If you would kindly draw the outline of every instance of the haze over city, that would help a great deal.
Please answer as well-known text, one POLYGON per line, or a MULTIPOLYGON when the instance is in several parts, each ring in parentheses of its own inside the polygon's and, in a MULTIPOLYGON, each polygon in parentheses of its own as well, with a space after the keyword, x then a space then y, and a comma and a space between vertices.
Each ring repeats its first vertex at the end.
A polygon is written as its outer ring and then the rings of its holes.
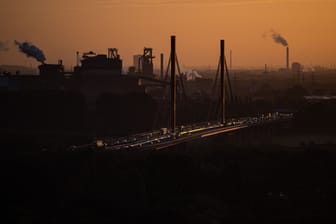
POLYGON ((271 31, 277 32, 287 40, 290 50, 290 62, 298 61, 305 65, 316 65, 331 66, 335 64, 336 48, 334 41, 336 37, 335 25, 336 21, 336 2, 332 0, 242 0, 238 1, 228 0, 214 0, 210 1, 190 0, 179 1, 161 0, 127 0, 121 1, 109 0, 83 0, 79 2, 72 0, 45 1, 39 0, 28 1, 20 0, 6 0, 1 2, 0 25, 2 27, 0 59, 1 64, 28 65, 37 66, 38 62, 21 54, 15 45, 13 40, 30 42, 42 49, 46 57, 46 63, 55 63, 59 59, 63 59, 65 66, 74 66, 76 62, 75 57, 75 51, 84 52, 92 50, 98 53, 106 53, 108 47, 117 47, 125 65, 131 65, 134 54, 142 53, 143 47, 152 47, 157 58, 155 63, 158 68, 160 52, 169 55, 169 35, 177 35, 177 53, 183 66, 216 66, 218 59, 218 42, 221 38, 226 40, 226 54, 232 48, 234 67, 261 67, 265 64, 272 66, 285 66, 285 48, 272 40, 271 31))

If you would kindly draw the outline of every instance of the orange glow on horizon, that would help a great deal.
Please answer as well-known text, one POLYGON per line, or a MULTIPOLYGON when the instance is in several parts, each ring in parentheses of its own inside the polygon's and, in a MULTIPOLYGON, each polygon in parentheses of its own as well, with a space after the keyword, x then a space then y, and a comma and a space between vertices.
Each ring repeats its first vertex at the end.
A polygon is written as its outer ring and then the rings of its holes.
MULTIPOLYGON (((336 65, 336 32, 334 28, 336 24, 336 1, 328 0, 226 0, 213 0, 204 2, 199 0, 183 0, 179 1, 163 0, 125 0, 121 1, 107 0, 86 0, 78 1, 68 0, 48 1, 36 0, 32 1, 14 0, 5 0, 0 10, 2 33, 0 41, 7 41, 11 43, 15 40, 24 41, 30 41, 43 50, 47 58, 47 63, 55 63, 61 58, 67 66, 75 65, 75 51, 83 52, 92 50, 98 53, 107 53, 107 47, 117 47, 124 62, 124 68, 132 63, 133 55, 141 53, 144 47, 152 47, 156 56, 155 67, 159 67, 159 54, 164 52, 166 59, 169 53, 169 41, 170 35, 176 35, 177 41, 177 53, 182 67, 203 66, 216 66, 219 54, 219 39, 225 39, 226 53, 233 49, 233 67, 262 67, 266 64, 273 66, 285 66, 285 48, 273 41, 269 35, 265 38, 263 34, 273 29, 285 37, 289 43, 290 53, 290 62, 298 61, 305 65, 336 65)), ((10 51, 0 51, 0 64, 38 64, 34 59, 28 58, 19 52, 14 45, 10 44, 10 51)))

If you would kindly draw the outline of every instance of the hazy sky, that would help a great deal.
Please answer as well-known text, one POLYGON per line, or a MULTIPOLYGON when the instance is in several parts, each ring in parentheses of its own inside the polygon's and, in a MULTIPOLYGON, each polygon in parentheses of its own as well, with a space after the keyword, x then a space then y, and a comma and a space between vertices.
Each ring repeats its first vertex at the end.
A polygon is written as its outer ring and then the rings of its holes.
POLYGON ((220 39, 225 39, 227 56, 230 48, 233 50, 233 66, 257 66, 261 67, 266 63, 272 66, 285 66, 285 47, 275 43, 269 35, 263 35, 272 29, 281 34, 288 42, 290 49, 290 62, 299 61, 306 65, 327 65, 336 64, 336 0, 158 0, 28 0, 0 0, 0 23, 1 31, 0 42, 9 45, 10 50, 0 52, 0 64, 38 65, 34 59, 26 57, 16 49, 13 43, 15 39, 19 41, 30 41, 44 51, 48 63, 56 63, 60 57, 67 66, 75 65, 75 51, 84 52, 91 50, 101 53, 106 53, 108 47, 117 47, 125 65, 132 64, 132 55, 141 53, 144 47, 152 47, 156 56, 155 63, 158 68, 160 53, 169 54, 170 35, 176 35, 177 41, 177 53, 181 64, 185 66, 215 66, 218 60, 220 39))

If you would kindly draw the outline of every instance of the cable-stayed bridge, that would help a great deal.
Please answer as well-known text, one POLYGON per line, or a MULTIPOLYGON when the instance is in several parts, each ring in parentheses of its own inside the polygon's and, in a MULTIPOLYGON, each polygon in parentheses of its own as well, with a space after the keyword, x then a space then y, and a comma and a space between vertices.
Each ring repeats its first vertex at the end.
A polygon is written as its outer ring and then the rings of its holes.
MULTIPOLYGON (((261 116, 253 116, 231 119, 226 118, 226 99, 232 99, 232 92, 230 80, 224 52, 224 40, 220 40, 220 54, 218 68, 215 80, 214 91, 219 87, 219 119, 215 122, 207 122, 177 126, 176 121, 177 77, 175 73, 176 63, 179 74, 180 70, 176 54, 175 36, 171 36, 171 52, 168 67, 171 71, 170 80, 170 127, 166 127, 156 130, 123 137, 107 137, 99 139, 90 144, 79 146, 73 146, 71 150, 76 150, 84 148, 93 147, 97 149, 110 150, 132 150, 161 149, 168 148, 186 142, 192 141, 198 139, 235 132, 252 127, 261 126, 287 121, 293 118, 293 113, 283 113, 275 112, 259 115, 261 116), (219 80, 219 85, 216 84, 219 80)), ((183 83, 183 79, 181 76, 179 80, 179 87, 182 88, 183 95, 186 95, 183 83)), ((167 82, 168 76, 168 71, 165 79, 167 82)))

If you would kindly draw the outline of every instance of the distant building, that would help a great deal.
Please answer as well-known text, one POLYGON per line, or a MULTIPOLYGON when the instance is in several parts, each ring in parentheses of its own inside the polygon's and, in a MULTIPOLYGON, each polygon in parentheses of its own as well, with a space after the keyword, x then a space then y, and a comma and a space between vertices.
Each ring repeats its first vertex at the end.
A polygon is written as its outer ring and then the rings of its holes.
POLYGON ((288 73, 288 72, 287 68, 280 68, 278 71, 281 73, 288 73))
POLYGON ((61 60, 60 59, 58 64, 43 64, 39 66, 39 72, 41 77, 55 78, 57 77, 62 78, 64 73, 64 67, 61 60))
POLYGON ((133 74, 135 68, 135 72, 140 75, 149 77, 153 78, 154 76, 154 72, 153 59, 155 58, 153 55, 153 49, 151 48, 144 48, 143 55, 134 55, 133 58, 133 65, 129 70, 129 74, 133 74))
POLYGON ((74 70, 75 75, 86 76, 90 76, 95 75, 93 76, 102 75, 121 75, 122 73, 122 61, 119 54, 118 55, 118 50, 115 48, 109 48, 108 51, 108 55, 104 54, 97 54, 91 51, 83 54, 81 61, 81 66, 77 65, 74 70))
POLYGON ((303 65, 301 65, 301 64, 297 62, 293 62, 292 65, 292 72, 297 74, 302 73, 303 69, 303 65))
POLYGON ((142 55, 136 54, 138 55, 134 55, 133 58, 133 66, 135 67, 135 71, 137 72, 140 71, 141 63, 141 59, 142 55))

